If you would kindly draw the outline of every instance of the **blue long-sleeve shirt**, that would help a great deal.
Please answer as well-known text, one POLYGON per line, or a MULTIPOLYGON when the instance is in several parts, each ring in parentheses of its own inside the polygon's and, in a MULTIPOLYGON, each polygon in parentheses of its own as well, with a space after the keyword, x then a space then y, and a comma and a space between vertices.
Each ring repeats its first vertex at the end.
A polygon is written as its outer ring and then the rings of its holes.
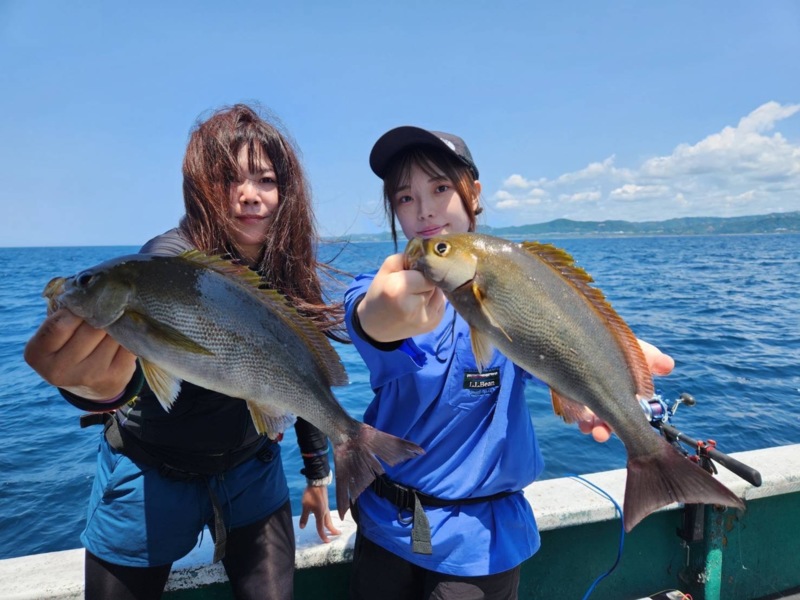
POLYGON ((490 364, 479 373, 471 348, 468 325, 448 303, 443 319, 435 331, 404 341, 392 349, 381 349, 361 336, 353 325, 353 312, 374 278, 374 274, 358 276, 345 294, 346 317, 351 339, 367 365, 375 396, 365 412, 364 421, 379 429, 417 443, 427 451, 424 455, 387 468, 387 475, 394 481, 440 498, 453 499, 488 496, 513 490, 519 492, 487 502, 424 509, 430 523, 433 551, 430 556, 411 552, 411 524, 398 518, 398 508, 368 489, 358 499, 359 527, 364 536, 410 562, 432 570, 462 576, 476 576, 498 573, 514 567, 534 554, 541 543, 531 507, 520 490, 535 480, 544 466, 524 396, 524 385, 532 377, 495 350, 490 364))

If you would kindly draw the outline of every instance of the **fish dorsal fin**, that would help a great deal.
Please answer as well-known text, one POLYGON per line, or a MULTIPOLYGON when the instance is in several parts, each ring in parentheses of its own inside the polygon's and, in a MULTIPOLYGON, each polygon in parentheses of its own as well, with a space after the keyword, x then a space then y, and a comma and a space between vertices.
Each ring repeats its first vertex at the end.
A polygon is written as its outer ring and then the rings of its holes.
POLYGON ((288 327, 303 339, 321 370, 328 385, 333 386, 347 385, 349 380, 341 359, 326 336, 319 329, 310 318, 301 315, 287 297, 272 289, 265 289, 265 281, 259 274, 244 265, 235 262, 221 256, 212 256, 196 250, 188 250, 179 255, 182 259, 199 264, 222 274, 253 292, 288 327))
POLYGON ((242 264, 220 255, 210 255, 194 249, 182 252, 179 257, 183 259, 209 268, 225 275, 228 275, 244 283, 248 283, 253 287, 257 289, 264 283, 259 274, 246 266, 242 264))
POLYGON ((153 392, 164 410, 169 413, 177 397, 180 390, 181 380, 175 377, 155 364, 140 358, 139 361, 145 378, 150 388, 153 392))
POLYGON ((552 245, 535 242, 524 242, 520 244, 524 250, 535 256, 565 279, 569 284, 585 298, 591 307, 605 322, 619 343, 635 382, 635 387, 638 395, 649 399, 655 394, 651 373, 638 340, 625 322, 610 305, 600 290, 591 286, 593 279, 586 271, 576 265, 572 256, 565 251, 552 245))
POLYGON ((288 413, 274 415, 264 410, 254 402, 245 401, 249 410, 255 427, 258 433, 262 435, 266 435, 273 439, 279 434, 283 432, 289 427, 293 425, 296 420, 295 415, 288 413))

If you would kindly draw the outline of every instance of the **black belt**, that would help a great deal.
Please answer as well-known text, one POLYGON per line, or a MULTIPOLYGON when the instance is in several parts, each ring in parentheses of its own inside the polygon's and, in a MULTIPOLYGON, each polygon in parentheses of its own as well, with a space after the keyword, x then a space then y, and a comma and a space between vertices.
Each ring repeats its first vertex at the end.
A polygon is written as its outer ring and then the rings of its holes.
POLYGON ((120 426, 114 411, 101 413, 90 413, 81 415, 80 424, 82 428, 97 424, 105 425, 106 438, 113 448, 137 462, 159 468, 162 475, 184 481, 222 474, 257 456, 265 460, 269 460, 270 442, 266 436, 259 436, 243 446, 227 451, 214 454, 198 455, 187 454, 183 456, 174 451, 168 456, 164 455, 158 447, 144 441, 125 427, 120 426))
POLYGON ((517 492, 513 491, 500 492, 489 496, 474 497, 462 499, 442 499, 400 484, 389 479, 384 473, 371 483, 370 488, 380 497, 388 500, 400 509, 398 513, 398 519, 405 524, 413 521, 411 536, 413 552, 423 554, 432 554, 432 548, 430 526, 422 506, 440 507, 483 503, 506 497, 517 492), (401 517, 400 512, 407 511, 412 513, 411 520, 401 517))

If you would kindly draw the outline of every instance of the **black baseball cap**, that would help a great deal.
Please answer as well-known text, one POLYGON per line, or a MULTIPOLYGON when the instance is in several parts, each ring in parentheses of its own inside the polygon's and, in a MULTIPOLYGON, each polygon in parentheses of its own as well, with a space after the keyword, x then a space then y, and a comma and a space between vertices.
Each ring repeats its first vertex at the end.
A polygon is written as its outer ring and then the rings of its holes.
POLYGON ((382 179, 385 177, 388 166, 394 156, 409 147, 419 145, 429 145, 447 151, 471 169, 476 180, 478 179, 479 173, 468 148, 463 139, 455 135, 443 132, 427 130, 412 126, 401 126, 388 131, 380 137, 373 147, 369 158, 370 166, 374 173, 382 179))

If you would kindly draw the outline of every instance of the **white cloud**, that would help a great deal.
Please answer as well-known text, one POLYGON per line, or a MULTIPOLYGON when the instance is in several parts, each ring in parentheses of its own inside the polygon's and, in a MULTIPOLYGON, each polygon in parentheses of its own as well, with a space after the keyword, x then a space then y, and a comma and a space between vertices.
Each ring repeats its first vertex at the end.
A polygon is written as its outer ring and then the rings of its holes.
MULTIPOLYGON (((760 109, 752 113, 739 122, 744 125, 744 129, 727 127, 720 132, 709 136, 694 145, 682 144, 677 147, 670 156, 651 159, 643 164, 640 170, 640 175, 661 178, 669 178, 684 175, 701 175, 714 172, 747 173, 762 177, 791 174, 797 170, 800 163, 800 147, 791 145, 779 132, 771 136, 762 135, 759 131, 771 130, 775 125, 774 121, 767 121, 765 113, 751 119, 760 109)), ((792 116, 798 110, 790 111, 772 112, 773 116, 784 115, 792 116)))
POLYGON ((540 200, 547 197, 549 194, 547 191, 541 188, 534 188, 529 191, 526 198, 533 200, 540 200))
POLYGON ((733 204, 738 203, 746 203, 750 202, 755 199, 760 194, 755 190, 750 190, 734 196, 733 195, 729 195, 725 197, 726 201, 733 204))
POLYGON ((800 146, 796 140, 790 141, 777 129, 780 122, 800 114, 800 104, 782 105, 771 100, 740 119, 736 126, 728 126, 693 143, 680 143, 669 155, 652 157, 634 165, 618 166, 614 155, 588 165, 577 171, 565 173, 552 179, 531 177, 519 173, 509 176, 494 195, 491 206, 513 221, 502 224, 540 222, 562 217, 584 220, 623 219, 638 221, 680 216, 732 216, 800 209, 800 146))
POLYGON ((517 209, 522 203, 510 193, 501 189, 493 195, 493 206, 499 210, 517 209))
POLYGON ((573 203, 578 202, 592 202, 600 200, 602 196, 601 192, 597 191, 585 191, 583 192, 578 192, 571 194, 563 194, 559 197, 560 201, 573 203))
POLYGON ((669 191, 669 187, 662 185, 646 185, 626 184, 609 192, 609 199, 627 201, 633 201, 645 198, 650 198, 662 196, 669 191))
POLYGON ((499 211, 508 211, 517 209, 521 207, 539 206, 548 195, 547 192, 539 188, 529 190, 527 194, 521 197, 514 196, 511 192, 504 190, 497 191, 492 197, 493 202, 492 207, 499 211))
POLYGON ((513 174, 504 181, 502 185, 506 188, 526 189, 531 186, 536 184, 530 182, 520 175, 516 174, 513 174))
POLYGON ((521 206, 521 202, 519 200, 512 198, 507 199, 498 201, 493 207, 501 211, 517 209, 521 206))
POLYGON ((624 177, 628 174, 623 170, 619 170, 614 167, 615 156, 611 156, 600 162, 591 163, 583 169, 578 171, 561 175, 556 181, 557 184, 564 184, 579 181, 595 179, 603 176, 624 177))
POLYGON ((771 131, 774 127, 776 122, 791 117, 800 110, 800 104, 783 106, 773 100, 762 105, 748 115, 742 118, 739 123, 737 129, 741 131, 760 132, 771 131))

